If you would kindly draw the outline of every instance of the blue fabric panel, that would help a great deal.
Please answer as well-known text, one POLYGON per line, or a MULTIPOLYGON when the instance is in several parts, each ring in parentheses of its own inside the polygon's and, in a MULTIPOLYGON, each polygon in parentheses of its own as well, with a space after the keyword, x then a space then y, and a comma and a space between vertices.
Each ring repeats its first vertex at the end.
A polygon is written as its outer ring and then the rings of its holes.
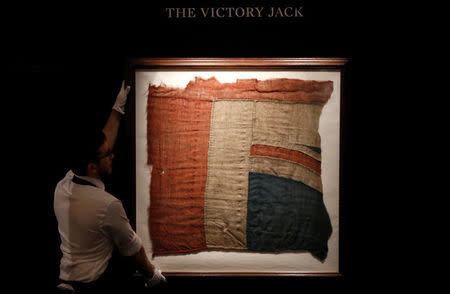
POLYGON ((328 250, 327 243, 332 231, 330 219, 323 202, 322 193, 300 182, 287 178, 277 177, 272 175, 250 172, 249 177, 249 187, 247 209, 247 249, 255 251, 270 252, 300 250, 305 250, 310 252, 317 258, 322 261, 326 258, 328 250))
POLYGON ((303 145, 310 149, 320 154, 321 154, 321 149, 320 147, 316 147, 305 145, 303 145))

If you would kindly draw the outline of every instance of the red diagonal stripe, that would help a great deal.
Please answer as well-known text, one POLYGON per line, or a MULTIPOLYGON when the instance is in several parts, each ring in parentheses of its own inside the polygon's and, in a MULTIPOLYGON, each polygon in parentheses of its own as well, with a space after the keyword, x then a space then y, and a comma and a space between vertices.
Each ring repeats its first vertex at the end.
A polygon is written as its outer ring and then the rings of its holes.
POLYGON ((252 145, 250 155, 253 156, 260 156, 283 159, 294 162, 300 164, 309 168, 315 171, 320 174, 321 172, 321 162, 306 154, 302 152, 290 149, 280 147, 276 147, 267 145, 252 145))

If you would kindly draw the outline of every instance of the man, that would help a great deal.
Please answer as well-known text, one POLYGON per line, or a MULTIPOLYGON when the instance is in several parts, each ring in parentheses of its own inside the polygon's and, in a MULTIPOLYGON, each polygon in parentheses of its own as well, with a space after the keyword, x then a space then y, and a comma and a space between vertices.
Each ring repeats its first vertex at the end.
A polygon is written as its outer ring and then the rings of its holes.
POLYGON ((100 293, 104 290, 110 289, 127 288, 133 280, 131 274, 137 270, 141 273, 145 280, 147 286, 152 286, 166 280, 159 270, 148 259, 141 240, 131 227, 121 202, 112 195, 105 191, 105 186, 102 179, 112 173, 113 150, 130 87, 126 87, 123 81, 122 86, 106 123, 102 130, 86 136, 77 152, 77 166, 73 167, 57 185, 54 194, 54 209, 58 224, 58 228, 60 235, 62 256, 60 264, 60 280, 59 289, 77 293, 100 293), (114 263, 113 253, 116 249, 127 262, 119 265, 114 263), (123 273, 131 264, 132 272, 123 273))

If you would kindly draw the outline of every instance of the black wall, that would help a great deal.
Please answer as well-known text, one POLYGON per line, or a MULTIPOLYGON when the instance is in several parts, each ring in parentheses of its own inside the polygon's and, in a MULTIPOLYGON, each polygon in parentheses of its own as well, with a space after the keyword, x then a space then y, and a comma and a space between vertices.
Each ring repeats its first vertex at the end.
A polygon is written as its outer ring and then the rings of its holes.
MULTIPOLYGON (((109 3, 104 6, 92 4, 82 5, 76 2, 53 5, 35 4, 23 7, 12 7, 7 10, 13 16, 10 22, 4 25, 7 51, 3 56, 7 76, 2 109, 6 138, 4 142, 6 170, 8 175, 6 186, 13 186, 7 194, 5 208, 11 212, 6 225, 13 231, 8 237, 16 241, 10 243, 11 272, 17 287, 53 288, 57 279, 60 254, 56 220, 53 211, 53 191, 56 183, 67 171, 68 156, 75 143, 70 141, 72 132, 105 121, 124 78, 127 58, 134 57, 346 57, 350 59, 347 69, 348 90, 346 99, 344 123, 344 181, 342 233, 342 278, 169 278, 172 289, 215 287, 233 289, 236 284, 262 289, 284 289, 291 286, 312 290, 317 288, 352 288, 357 281, 370 278, 377 269, 376 255, 368 253, 371 241, 366 227, 371 221, 365 210, 369 203, 359 193, 365 179, 360 171, 368 164, 359 160, 372 142, 361 134, 363 126, 370 129, 374 124, 360 111, 368 106, 363 94, 367 83, 368 68, 378 64, 372 53, 376 45, 377 26, 364 20, 369 14, 368 9, 339 1, 210 1, 204 2, 182 1, 147 2, 139 6, 126 3, 109 3), (217 7, 221 6, 303 6, 304 18, 167 19, 164 7, 217 7)), ((122 200, 131 215, 131 199, 122 180, 127 176, 117 172, 107 184, 110 190, 122 200)), ((130 154, 124 128, 119 133, 116 171, 127 167, 130 154)))

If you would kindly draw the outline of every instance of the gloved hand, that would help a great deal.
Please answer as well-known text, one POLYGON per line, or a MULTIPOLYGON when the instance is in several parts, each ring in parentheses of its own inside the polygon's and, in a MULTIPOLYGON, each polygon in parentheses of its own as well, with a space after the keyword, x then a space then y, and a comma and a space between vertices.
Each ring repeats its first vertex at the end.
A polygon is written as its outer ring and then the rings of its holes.
POLYGON ((165 283, 166 281, 166 279, 162 274, 160 269, 155 268, 153 277, 152 278, 147 280, 146 282, 146 286, 148 287, 152 287, 156 285, 161 283, 165 283))
POLYGON ((126 113, 124 111, 124 110, 127 99, 127 96, 130 90, 130 86, 127 86, 125 89, 125 81, 122 81, 122 85, 120 91, 117 96, 116 100, 112 108, 122 114, 126 113))
POLYGON ((75 289, 70 285, 65 283, 61 283, 56 287, 60 290, 65 292, 63 293, 75 293, 75 289))

